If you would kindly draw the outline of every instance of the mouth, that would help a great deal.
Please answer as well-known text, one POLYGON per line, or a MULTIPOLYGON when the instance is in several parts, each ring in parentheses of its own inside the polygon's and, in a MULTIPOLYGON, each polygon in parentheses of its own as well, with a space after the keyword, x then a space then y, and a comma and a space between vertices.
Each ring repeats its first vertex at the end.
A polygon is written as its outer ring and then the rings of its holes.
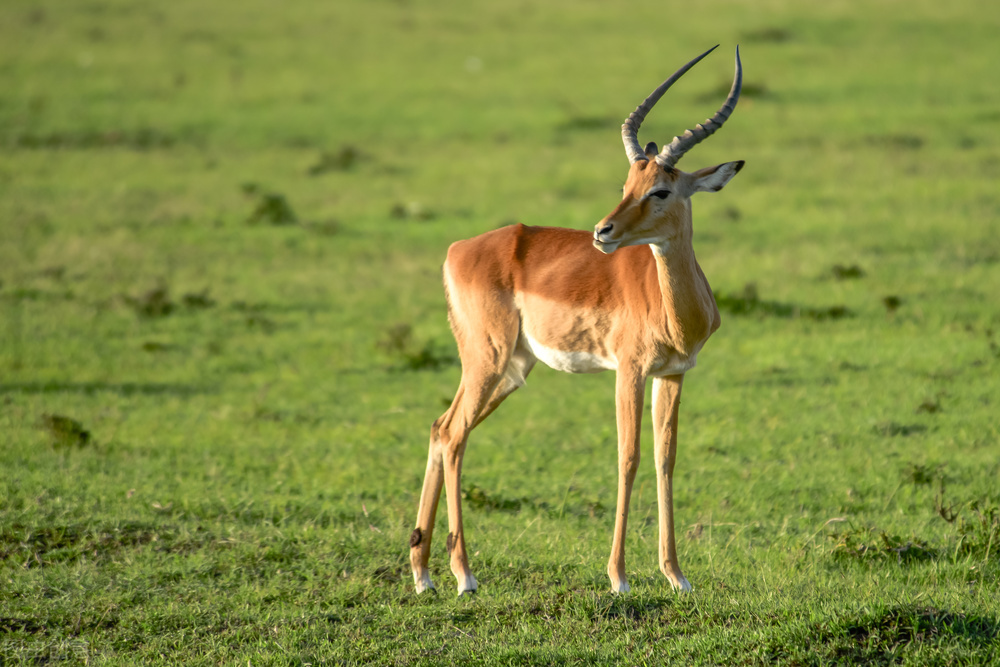
POLYGON ((592 242, 593 246, 601 252, 605 254, 610 254, 614 252, 619 245, 619 241, 602 241, 595 231, 592 242))

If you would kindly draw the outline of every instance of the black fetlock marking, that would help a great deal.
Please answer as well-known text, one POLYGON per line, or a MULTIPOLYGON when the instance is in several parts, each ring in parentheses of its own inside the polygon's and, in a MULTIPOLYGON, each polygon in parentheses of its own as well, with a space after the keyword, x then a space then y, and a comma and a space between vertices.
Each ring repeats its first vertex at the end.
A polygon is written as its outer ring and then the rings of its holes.
POLYGON ((450 554, 456 545, 457 541, 457 537, 453 534, 449 533, 447 537, 446 544, 447 552, 450 554))
POLYGON ((421 542, 423 537, 421 528, 417 527, 411 534, 409 541, 410 548, 417 547, 421 542))

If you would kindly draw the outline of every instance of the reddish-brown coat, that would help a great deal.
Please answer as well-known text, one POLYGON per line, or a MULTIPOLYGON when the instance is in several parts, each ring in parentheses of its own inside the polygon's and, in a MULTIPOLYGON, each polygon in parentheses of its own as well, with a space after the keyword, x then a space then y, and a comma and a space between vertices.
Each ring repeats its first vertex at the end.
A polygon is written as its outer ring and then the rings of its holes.
POLYGON ((612 254, 603 254, 593 247, 591 233, 571 229, 517 225, 498 229, 452 245, 447 255, 447 270, 464 291, 476 291, 485 301, 509 294, 530 313, 533 337, 546 346, 566 352, 589 352, 599 356, 607 349, 619 360, 629 358, 647 370, 661 357, 674 353, 686 356, 696 351, 721 322, 708 283, 692 255, 676 269, 658 268, 656 257, 648 245, 621 247, 612 254))

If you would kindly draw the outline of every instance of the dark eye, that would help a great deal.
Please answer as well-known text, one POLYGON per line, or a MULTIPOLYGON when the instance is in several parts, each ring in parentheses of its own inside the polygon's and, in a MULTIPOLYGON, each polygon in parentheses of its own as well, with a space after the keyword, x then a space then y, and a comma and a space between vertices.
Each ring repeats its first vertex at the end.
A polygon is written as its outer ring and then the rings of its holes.
POLYGON ((660 199, 666 199, 670 194, 670 190, 659 190, 659 191, 652 192, 650 196, 656 197, 660 199))

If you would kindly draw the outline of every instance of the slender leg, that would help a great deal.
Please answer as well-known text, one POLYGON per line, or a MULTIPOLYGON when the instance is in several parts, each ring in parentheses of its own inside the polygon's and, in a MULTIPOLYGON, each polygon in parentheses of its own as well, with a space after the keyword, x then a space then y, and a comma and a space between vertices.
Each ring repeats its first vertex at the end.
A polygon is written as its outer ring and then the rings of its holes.
POLYGON ((461 496, 461 467, 469 433, 501 404, 505 398, 520 386, 534 364, 535 359, 517 349, 509 362, 518 370, 515 376, 505 376, 489 371, 481 372, 463 369, 463 378, 451 407, 432 425, 427 467, 417 518, 417 526, 410 538, 410 561, 417 593, 434 588, 428 568, 431 540, 442 485, 446 490, 449 519, 449 535, 446 543, 450 556, 451 568, 457 579, 459 594, 476 591, 477 583, 469 567, 462 523, 461 496))
POLYGON ((653 379, 653 400, 654 456, 656 469, 659 518, 659 560, 660 568, 675 590, 683 592, 691 591, 692 587, 681 571, 677 557, 674 524, 672 489, 672 479, 676 457, 677 429, 683 374, 653 379))
POLYGON ((452 404, 446 412, 432 424, 427 467, 417 517, 417 526, 410 537, 410 561, 417 593, 434 588, 428 569, 431 541, 441 488, 445 487, 448 506, 449 532, 446 544, 451 558, 451 568, 457 579, 459 594, 476 591, 477 584, 469 568, 462 527, 460 480, 461 465, 469 433, 477 422, 485 403, 485 397, 490 396, 501 377, 495 373, 479 382, 463 373, 463 378, 452 404), (466 391, 471 386, 474 391, 466 391))
POLYGON ((620 367, 617 373, 616 384, 616 391, 618 442, 618 466, 619 472, 617 506, 611 554, 608 565, 608 572, 613 592, 622 593, 630 590, 626 579, 624 542, 627 524, 630 496, 640 457, 639 441, 645 377, 635 369, 620 367))
POLYGON ((478 417, 473 427, 474 428, 484 421, 508 396, 523 385, 525 380, 533 368, 537 360, 527 352, 521 349, 516 349, 507 368, 513 368, 514 374, 506 374, 494 391, 489 401, 478 417))
MULTIPOLYGON (((428 567, 431 540, 434 527, 437 507, 444 478, 442 451, 439 433, 439 426, 446 416, 442 416, 432 424, 428 458, 423 487, 419 504, 415 530, 410 535, 410 553, 411 567, 417 594, 434 587, 428 567)), ((463 392, 460 384, 455 400, 457 404, 463 392)))
POLYGON ((462 404, 452 414, 453 420, 442 423, 440 429, 444 475, 444 485, 448 508, 449 533, 446 544, 450 557, 451 569, 457 580, 458 594, 473 593, 477 590, 478 585, 469 567, 463 527, 461 500, 461 468, 469 434, 478 421, 480 415, 486 407, 487 401, 503 378, 498 374, 492 374, 479 381, 466 384, 463 378, 463 385, 475 387, 463 396, 462 404))

